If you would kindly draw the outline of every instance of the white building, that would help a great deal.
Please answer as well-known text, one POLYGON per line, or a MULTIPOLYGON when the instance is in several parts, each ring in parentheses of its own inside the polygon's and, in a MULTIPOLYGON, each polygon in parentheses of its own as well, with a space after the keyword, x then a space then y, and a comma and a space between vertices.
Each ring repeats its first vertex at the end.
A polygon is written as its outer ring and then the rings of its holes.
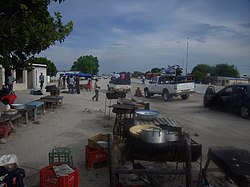
MULTIPOLYGON (((15 79, 16 80, 13 84, 13 87, 14 91, 32 89, 38 87, 39 87, 39 76, 42 72, 44 75, 45 78, 47 76, 46 65, 40 64, 33 64, 32 66, 32 70, 30 71, 24 70, 26 69, 21 69, 13 70, 9 68, 8 69, 4 68, 0 63, 0 83, 1 89, 5 84, 5 82, 9 74, 12 73, 12 75, 15 79)), ((45 80, 44 84, 44 88, 47 84, 47 83, 45 80)))

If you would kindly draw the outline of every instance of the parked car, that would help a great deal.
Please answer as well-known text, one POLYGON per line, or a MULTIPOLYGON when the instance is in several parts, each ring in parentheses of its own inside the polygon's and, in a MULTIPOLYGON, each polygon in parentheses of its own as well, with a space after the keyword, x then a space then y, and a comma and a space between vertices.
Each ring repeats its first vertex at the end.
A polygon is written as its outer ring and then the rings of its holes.
POLYGON ((212 109, 217 108, 225 111, 229 111, 236 112, 241 115, 241 117, 245 118, 249 118, 250 116, 250 84, 234 84, 236 85, 231 85, 227 86, 221 90, 216 93, 214 87, 209 85, 205 93, 203 102, 204 106, 204 107, 208 107, 212 109))

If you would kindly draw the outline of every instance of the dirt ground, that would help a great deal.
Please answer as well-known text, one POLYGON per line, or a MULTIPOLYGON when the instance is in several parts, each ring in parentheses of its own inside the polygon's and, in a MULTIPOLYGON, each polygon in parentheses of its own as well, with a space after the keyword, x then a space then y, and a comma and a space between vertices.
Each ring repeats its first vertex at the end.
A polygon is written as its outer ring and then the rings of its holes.
MULTIPOLYGON (((31 121, 26 125, 22 125, 16 126, 16 133, 11 133, 6 144, 0 144, 0 155, 9 154, 16 154, 19 160, 19 164, 21 168, 25 169, 27 175, 25 179, 25 183, 26 187, 39 187, 39 170, 49 164, 48 153, 55 147, 67 146, 72 148, 73 161, 75 166, 79 168, 79 187, 90 187, 94 186, 99 187, 109 187, 109 177, 107 167, 87 170, 85 164, 85 148, 88 138, 99 133, 111 133, 114 120, 114 116, 111 112, 111 119, 108 115, 108 107, 105 115, 105 93, 108 79, 99 79, 101 87, 99 102, 92 101, 93 92, 81 91, 81 94, 74 94, 60 93, 64 97, 62 107, 54 110, 48 109, 45 114, 38 119, 39 124, 35 124, 31 121)), ((236 115, 204 109, 202 104, 203 94, 197 93, 191 95, 189 99, 184 101, 179 98, 175 98, 168 102, 164 102, 162 97, 158 96, 148 99, 143 97, 135 99, 149 101, 151 109, 160 111, 160 117, 166 117, 177 120, 184 128, 186 132, 190 132, 191 138, 202 145, 203 163, 206 161, 206 155, 209 147, 214 146, 233 146, 250 150, 250 141, 249 130, 250 120, 243 119, 236 115)), ((39 99, 41 96, 29 94, 28 90, 26 91, 16 91, 17 97, 15 103, 26 103, 33 100, 39 99)), ((131 99, 137 86, 142 89, 142 85, 138 83, 132 83, 132 92, 127 97, 131 99)), ((216 186, 234 186, 229 184, 222 184, 216 186)), ((114 99, 111 103, 115 103, 114 99)))

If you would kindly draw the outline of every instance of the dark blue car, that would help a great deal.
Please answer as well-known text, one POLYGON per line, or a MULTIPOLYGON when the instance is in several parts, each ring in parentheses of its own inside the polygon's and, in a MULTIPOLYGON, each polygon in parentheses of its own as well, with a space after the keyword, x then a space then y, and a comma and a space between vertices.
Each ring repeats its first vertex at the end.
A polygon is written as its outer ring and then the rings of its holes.
POLYGON ((245 118, 249 118, 250 116, 250 84, 233 84, 235 85, 231 85, 227 86, 218 92, 216 94, 214 87, 209 85, 204 96, 204 101, 203 99, 204 107, 215 108, 220 109, 226 111, 230 111, 235 112, 241 115, 241 117, 245 118))

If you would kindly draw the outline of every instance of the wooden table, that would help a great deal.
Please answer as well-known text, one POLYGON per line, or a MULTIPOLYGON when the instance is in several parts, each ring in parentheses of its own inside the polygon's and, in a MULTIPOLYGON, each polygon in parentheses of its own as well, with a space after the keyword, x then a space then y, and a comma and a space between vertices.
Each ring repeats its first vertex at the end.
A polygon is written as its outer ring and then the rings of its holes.
POLYGON ((62 101, 64 97, 62 96, 44 96, 46 97, 42 97, 41 96, 40 101, 43 101, 45 104, 46 107, 48 104, 51 105, 53 110, 54 110, 55 106, 61 106, 62 101))

